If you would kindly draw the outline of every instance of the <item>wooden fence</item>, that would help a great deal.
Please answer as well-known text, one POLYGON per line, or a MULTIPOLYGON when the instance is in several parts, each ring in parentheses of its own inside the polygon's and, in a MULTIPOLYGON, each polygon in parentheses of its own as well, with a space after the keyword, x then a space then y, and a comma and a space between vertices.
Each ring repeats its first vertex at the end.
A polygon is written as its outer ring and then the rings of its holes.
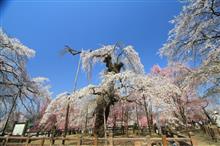
POLYGON ((102 138, 89 138, 77 137, 73 138, 63 137, 22 137, 10 136, 0 137, 0 145, 3 146, 31 146, 45 146, 50 145, 48 146, 55 145, 67 145, 82 146, 80 145, 86 146, 90 145, 99 146, 117 146, 124 145, 143 146, 147 146, 158 145, 162 144, 164 146, 169 146, 170 142, 174 142, 179 146, 183 145, 186 146, 198 146, 198 145, 195 140, 191 137, 191 134, 187 139, 186 137, 180 138, 167 138, 164 134, 164 136, 156 138, 148 137, 150 136, 138 138, 118 138, 114 137, 102 138))
POLYGON ((209 125, 211 126, 206 125, 202 127, 202 128, 206 135, 210 137, 211 138, 213 139, 211 140, 216 140, 214 141, 220 140, 220 128, 218 128, 215 126, 209 125))

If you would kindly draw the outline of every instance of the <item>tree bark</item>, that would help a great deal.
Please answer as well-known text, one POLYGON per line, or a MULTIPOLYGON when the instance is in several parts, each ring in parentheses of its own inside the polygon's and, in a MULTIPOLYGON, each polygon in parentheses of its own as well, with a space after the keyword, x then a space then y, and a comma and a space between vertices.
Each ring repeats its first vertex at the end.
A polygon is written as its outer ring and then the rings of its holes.
POLYGON ((150 118, 148 110, 148 107, 146 106, 148 106, 144 98, 144 105, 145 113, 147 118, 147 122, 149 130, 149 134, 151 135, 151 125, 150 118))
POLYGON ((94 130, 94 134, 99 137, 104 137, 105 133, 104 124, 104 119, 106 123, 109 115, 110 109, 110 105, 112 104, 105 105, 107 104, 103 102, 105 101, 99 101, 97 102, 96 113, 95 123, 94 130), (105 120, 104 118, 104 114, 103 114, 105 111, 105 120))

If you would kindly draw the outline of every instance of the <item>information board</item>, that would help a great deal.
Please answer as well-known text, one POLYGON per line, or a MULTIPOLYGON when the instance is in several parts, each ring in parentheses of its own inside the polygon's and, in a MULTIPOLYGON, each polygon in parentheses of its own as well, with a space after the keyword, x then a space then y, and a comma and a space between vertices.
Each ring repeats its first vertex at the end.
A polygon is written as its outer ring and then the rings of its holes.
POLYGON ((24 131, 25 131, 26 123, 16 123, 14 126, 14 128, 12 134, 13 135, 23 135, 24 131))

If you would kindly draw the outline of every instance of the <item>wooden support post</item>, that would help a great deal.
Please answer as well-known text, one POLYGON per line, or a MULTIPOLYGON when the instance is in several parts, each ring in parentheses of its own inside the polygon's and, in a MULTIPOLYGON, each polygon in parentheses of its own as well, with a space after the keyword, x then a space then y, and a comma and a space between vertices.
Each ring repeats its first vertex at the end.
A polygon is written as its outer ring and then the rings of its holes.
POLYGON ((147 135, 146 138, 145 143, 146 141, 146 146, 151 146, 151 140, 149 135, 147 135))
POLYGON ((9 140, 9 136, 8 134, 5 140, 4 146, 7 146, 8 140, 9 140))
POLYGON ((94 146, 98 146, 98 140, 97 136, 95 136, 94 141, 94 146))
MULTIPOLYGON (((68 124, 69 120, 69 105, 70 107, 69 102, 66 109, 65 125, 65 131, 64 129, 65 133, 64 135, 65 137, 67 135, 68 127, 69 122, 68 124)), ((68 99, 69 101, 69 96, 68 99)))
POLYGON ((193 133, 192 132, 188 132, 190 133, 188 134, 190 139, 191 139, 191 145, 194 146, 198 146, 198 144, 196 140, 195 139, 194 137, 193 139, 193 133))
POLYGON ((45 139, 43 137, 41 141, 41 146, 44 146, 45 139))
POLYGON ((30 136, 28 136, 26 140, 26 146, 28 146, 30 142, 30 136))
POLYGON ((162 142, 163 146, 168 146, 168 143, 166 139, 166 135, 163 135, 162 138, 162 142))
POLYGON ((113 134, 111 132, 109 139, 108 138, 109 142, 109 146, 113 146, 113 134))
MULTIPOLYGON (((175 144, 179 146, 181 143, 180 141, 174 140, 175 144)), ((177 135, 173 135, 175 136, 173 137, 178 139, 178 136, 177 135)))
POLYGON ((77 144, 77 146, 80 146, 81 144, 81 137, 78 137, 77 144))
POLYGON ((139 141, 135 141, 134 144, 136 146, 141 146, 141 142, 139 141))
POLYGON ((104 133, 105 139, 107 137, 106 130, 106 122, 105 111, 106 109, 104 107, 103 113, 104 121, 103 125, 104 123, 104 133))

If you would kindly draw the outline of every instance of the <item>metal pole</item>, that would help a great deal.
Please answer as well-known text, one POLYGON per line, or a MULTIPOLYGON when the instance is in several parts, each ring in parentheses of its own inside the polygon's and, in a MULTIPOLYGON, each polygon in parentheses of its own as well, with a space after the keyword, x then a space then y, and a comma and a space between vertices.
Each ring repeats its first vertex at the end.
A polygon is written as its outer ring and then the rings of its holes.
MULTIPOLYGON (((69 112, 70 104, 69 106, 70 98, 71 97, 68 97, 68 101, 66 111, 65 126, 65 131, 64 136, 65 138, 67 133, 69 121, 68 115, 69 117, 69 112)), ((77 83, 78 79, 78 76, 80 68, 81 61, 81 57, 80 56, 78 63, 77 71, 75 76, 74 83, 73 94, 76 90, 77 83)), ((64 145, 64 140, 63 143, 64 145)))

